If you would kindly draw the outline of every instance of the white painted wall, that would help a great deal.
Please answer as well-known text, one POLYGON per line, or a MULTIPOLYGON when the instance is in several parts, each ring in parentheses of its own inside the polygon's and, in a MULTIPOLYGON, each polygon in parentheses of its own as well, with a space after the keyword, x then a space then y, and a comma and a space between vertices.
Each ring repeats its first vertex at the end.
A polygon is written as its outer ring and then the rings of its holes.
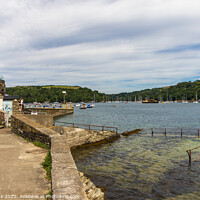
POLYGON ((0 96, 0 111, 3 111, 3 96, 0 96))

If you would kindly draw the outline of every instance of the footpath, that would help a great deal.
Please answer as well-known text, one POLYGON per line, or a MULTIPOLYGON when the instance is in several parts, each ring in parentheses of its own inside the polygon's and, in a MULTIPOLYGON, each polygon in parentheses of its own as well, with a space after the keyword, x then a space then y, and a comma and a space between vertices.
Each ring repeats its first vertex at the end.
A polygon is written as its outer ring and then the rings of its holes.
POLYGON ((11 133, 10 129, 0 129, 0 200, 3 199, 45 199, 45 195, 49 193, 51 187, 49 182, 45 178, 45 173, 41 165, 47 153, 47 150, 35 146, 31 143, 27 142, 23 139, 11 133))

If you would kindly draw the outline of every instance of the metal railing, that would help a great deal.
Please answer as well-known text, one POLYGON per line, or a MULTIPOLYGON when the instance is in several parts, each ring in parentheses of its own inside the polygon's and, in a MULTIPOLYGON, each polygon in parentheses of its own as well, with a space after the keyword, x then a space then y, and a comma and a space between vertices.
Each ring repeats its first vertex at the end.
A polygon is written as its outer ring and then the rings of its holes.
POLYGON ((187 154, 188 152, 189 160, 190 165, 191 163, 191 158, 192 160, 191 156, 192 150, 194 150, 200 148, 200 146, 197 147, 192 149, 186 150, 187 154))
POLYGON ((200 134, 200 129, 193 129, 179 128, 181 129, 175 128, 151 128, 151 132, 153 137, 154 133, 160 133, 165 135, 166 136, 168 134, 180 134, 182 138, 183 135, 194 134, 198 136, 199 138, 200 134))
POLYGON ((76 127, 81 128, 86 127, 83 129, 94 130, 101 130, 103 131, 112 129, 113 131, 114 129, 114 132, 118 133, 118 129, 117 127, 103 126, 98 125, 86 124, 81 124, 75 123, 63 122, 57 121, 55 122, 55 120, 53 125, 55 126, 55 123, 66 124, 66 125, 70 125, 72 127, 76 127))

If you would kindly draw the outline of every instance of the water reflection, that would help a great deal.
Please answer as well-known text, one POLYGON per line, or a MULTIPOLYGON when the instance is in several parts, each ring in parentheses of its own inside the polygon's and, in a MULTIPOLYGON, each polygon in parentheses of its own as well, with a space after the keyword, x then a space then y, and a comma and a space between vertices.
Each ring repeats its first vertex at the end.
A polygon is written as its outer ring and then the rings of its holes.
MULTIPOLYGON (((112 143, 100 145, 101 146, 90 147, 74 150, 73 155, 78 168, 91 178, 95 184, 107 188, 106 197, 109 200, 113 199, 118 200, 151 199, 200 199, 200 171, 198 159, 189 168, 188 163, 188 157, 186 150, 194 147, 199 146, 199 138, 191 138, 169 137, 160 136, 150 137, 146 135, 133 135, 126 138, 124 137, 112 143)), ((193 159, 198 157, 200 154, 200 150, 197 149, 192 155, 193 159)))

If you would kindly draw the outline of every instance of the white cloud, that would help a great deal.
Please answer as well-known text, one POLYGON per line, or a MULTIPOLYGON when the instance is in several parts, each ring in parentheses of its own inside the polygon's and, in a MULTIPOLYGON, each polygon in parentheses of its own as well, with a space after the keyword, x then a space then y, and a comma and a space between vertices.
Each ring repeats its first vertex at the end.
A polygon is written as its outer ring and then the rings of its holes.
POLYGON ((108 0, 87 0, 83 1, 77 0, 42 0, 26 1, 10 0, 8 1, 0 0, 0 27, 0 74, 4 75, 8 86, 19 85, 60 84, 85 86, 105 92, 111 93, 115 92, 139 90, 148 87, 156 87, 173 84, 183 80, 193 80, 200 75, 199 65, 200 57, 198 53, 200 50, 200 24, 199 26, 200 15, 199 10, 200 4, 199 0, 170 0, 166 1, 162 0, 118 0, 114 1, 108 0))

